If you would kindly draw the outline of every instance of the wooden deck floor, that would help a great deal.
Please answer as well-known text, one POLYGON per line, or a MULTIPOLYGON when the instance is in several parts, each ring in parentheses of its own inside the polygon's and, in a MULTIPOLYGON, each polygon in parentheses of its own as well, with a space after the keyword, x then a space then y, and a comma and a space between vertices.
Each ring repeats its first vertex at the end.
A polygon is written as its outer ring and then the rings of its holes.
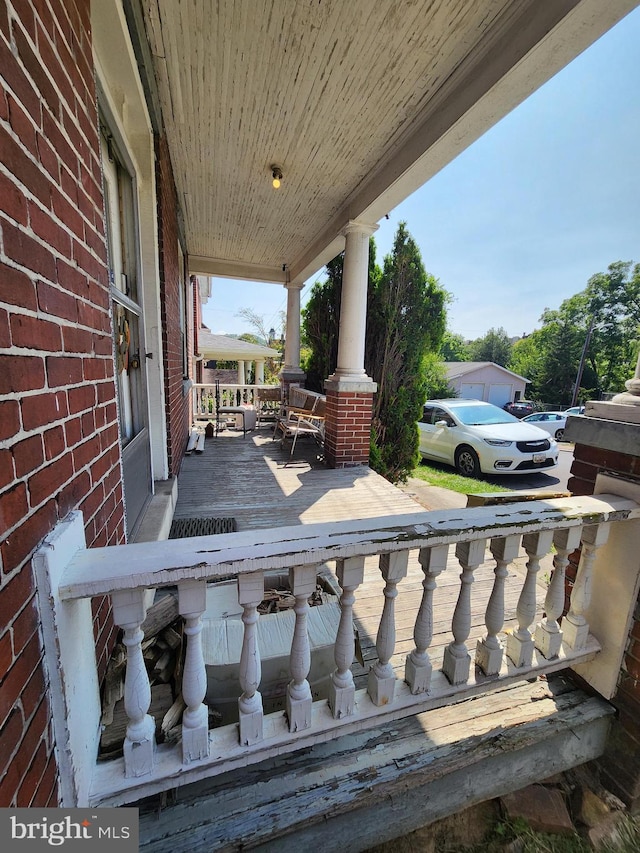
POLYGON ((415 501, 374 472, 365 467, 337 470, 327 469, 320 455, 321 449, 306 437, 298 442, 294 457, 290 456, 288 443, 283 449, 279 440, 273 441, 271 425, 265 426, 244 436, 241 431, 228 430, 206 441, 204 453, 185 456, 178 480, 178 499, 174 518, 205 517, 235 517, 239 530, 243 530, 411 513, 423 509, 415 501))

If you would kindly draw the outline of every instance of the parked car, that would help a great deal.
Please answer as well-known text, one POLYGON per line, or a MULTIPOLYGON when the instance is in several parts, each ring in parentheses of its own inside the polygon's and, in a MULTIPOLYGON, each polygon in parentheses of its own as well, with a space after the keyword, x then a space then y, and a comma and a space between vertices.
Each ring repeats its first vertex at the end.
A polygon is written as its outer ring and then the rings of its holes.
POLYGON ((523 418, 533 413, 534 411, 534 405, 532 402, 524 400, 519 400, 508 403, 504 406, 504 410, 518 418, 523 418))
POLYGON ((537 412, 522 419, 525 422, 534 424, 555 438, 556 441, 562 441, 566 424, 567 416, 567 412, 537 412))
POLYGON ((580 416, 584 415, 585 411, 585 406, 575 406, 569 408, 562 413, 566 416, 572 415, 576 416, 580 416))
POLYGON ((558 448, 556 442, 538 427, 521 421, 516 417, 491 404, 477 400, 455 399, 431 400, 425 403, 421 420, 418 424, 419 434, 419 450, 422 457, 452 465, 464 476, 476 477, 481 473, 520 473, 547 470, 556 466, 558 461, 558 448))

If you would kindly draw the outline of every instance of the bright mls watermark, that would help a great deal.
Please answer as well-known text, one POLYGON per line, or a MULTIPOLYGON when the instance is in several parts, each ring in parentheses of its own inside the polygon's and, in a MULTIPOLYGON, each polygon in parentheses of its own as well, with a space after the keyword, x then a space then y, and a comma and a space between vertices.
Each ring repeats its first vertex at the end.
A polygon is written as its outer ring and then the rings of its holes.
POLYGON ((88 851, 87 842, 91 842, 91 852, 104 853, 116 850, 120 853, 138 853, 138 808, 71 809, 3 808, 0 812, 0 849, 18 853, 37 853, 57 848, 65 851, 88 851))

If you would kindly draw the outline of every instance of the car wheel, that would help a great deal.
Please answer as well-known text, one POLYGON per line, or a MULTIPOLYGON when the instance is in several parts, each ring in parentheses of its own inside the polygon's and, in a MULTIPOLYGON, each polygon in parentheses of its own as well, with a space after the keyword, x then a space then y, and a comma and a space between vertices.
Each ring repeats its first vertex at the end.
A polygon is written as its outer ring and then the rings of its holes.
POLYGON ((463 476, 475 478, 479 476, 481 472, 480 467, 479 458, 473 449, 467 446, 462 446, 456 450, 455 457, 455 466, 458 472, 463 476))
POLYGON ((562 441, 563 439, 564 433, 564 429, 559 429, 555 432, 555 436, 554 436, 556 441, 562 441))

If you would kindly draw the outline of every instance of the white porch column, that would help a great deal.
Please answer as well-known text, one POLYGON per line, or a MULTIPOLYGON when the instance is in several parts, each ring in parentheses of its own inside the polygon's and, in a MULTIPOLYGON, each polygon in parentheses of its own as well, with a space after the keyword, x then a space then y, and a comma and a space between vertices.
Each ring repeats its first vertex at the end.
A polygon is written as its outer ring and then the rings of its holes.
POLYGON ((336 370, 331 379, 340 381, 371 382, 364 369, 369 247, 369 238, 377 230, 378 226, 351 220, 345 228, 345 252, 344 257, 337 364, 336 370))
POLYGON ((285 379, 290 382, 302 381, 305 375, 300 366, 300 299, 303 282, 287 282, 284 286, 287 291, 286 329, 284 362, 282 373, 285 379))
POLYGON ((335 372, 324 382, 327 400, 325 430, 325 457, 329 467, 337 468, 368 464, 373 397, 378 385, 366 374, 364 366, 368 273, 369 239, 378 226, 351 220, 344 229, 345 241, 337 364, 335 372))
POLYGON ((264 384, 264 369, 265 363, 264 359, 256 361, 255 376, 255 384, 259 385, 264 384))
POLYGON ((245 385, 245 363, 243 360, 239 360, 238 363, 237 375, 238 385, 245 385))

